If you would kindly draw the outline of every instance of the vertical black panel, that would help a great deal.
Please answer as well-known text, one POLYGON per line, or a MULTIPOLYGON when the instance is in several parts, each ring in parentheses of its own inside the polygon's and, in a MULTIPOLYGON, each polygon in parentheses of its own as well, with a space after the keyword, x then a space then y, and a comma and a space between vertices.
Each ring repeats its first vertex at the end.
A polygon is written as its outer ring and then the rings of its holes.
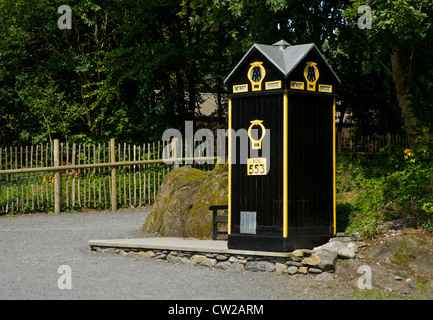
POLYGON ((332 98, 326 98, 316 95, 289 95, 288 143, 289 191, 288 199, 289 211, 288 215, 289 235, 318 234, 328 231, 332 223, 333 211, 333 187, 332 178, 333 170, 332 131, 332 98))
MULTIPOLYGON (((239 233, 240 219, 240 211, 252 211, 257 212, 257 235, 269 235, 282 236, 282 182, 282 124, 283 126, 282 112, 283 100, 282 95, 261 95, 263 96, 245 97, 238 98, 232 100, 232 128, 236 131, 243 129, 248 130, 252 120, 263 120, 263 125, 268 129, 270 148, 270 157, 267 161, 270 168, 267 175, 253 176, 247 174, 247 168, 246 164, 240 164, 241 140, 236 140, 236 164, 232 165, 232 233, 239 233)), ((262 152, 264 147, 265 140, 262 141, 262 150, 257 152, 259 157, 263 156, 262 152)), ((248 142, 249 158, 251 155, 250 142, 248 138, 248 142)))

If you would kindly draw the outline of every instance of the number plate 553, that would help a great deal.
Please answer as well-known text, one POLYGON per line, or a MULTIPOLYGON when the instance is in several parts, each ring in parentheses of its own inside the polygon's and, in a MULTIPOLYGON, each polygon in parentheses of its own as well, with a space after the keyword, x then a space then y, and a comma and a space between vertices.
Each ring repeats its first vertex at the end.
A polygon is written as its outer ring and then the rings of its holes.
POLYGON ((247 174, 250 175, 266 175, 268 170, 267 169, 267 163, 266 158, 248 158, 247 163, 247 174))

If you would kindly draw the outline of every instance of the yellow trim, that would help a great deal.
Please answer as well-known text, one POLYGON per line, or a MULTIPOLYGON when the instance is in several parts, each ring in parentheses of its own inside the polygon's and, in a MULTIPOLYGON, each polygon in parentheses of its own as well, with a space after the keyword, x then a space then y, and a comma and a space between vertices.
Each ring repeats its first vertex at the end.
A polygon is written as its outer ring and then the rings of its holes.
POLYGON ((232 153, 232 149, 231 151, 232 145, 232 133, 231 135, 232 127, 232 102, 231 98, 229 98, 228 103, 228 232, 229 236, 231 233, 231 211, 232 207, 231 198, 231 193, 232 167, 231 159, 232 153))
POLYGON ((296 81, 291 81, 290 84, 290 89, 303 90, 305 89, 304 84, 305 84, 304 82, 296 81), (301 88, 294 86, 294 84, 301 84, 302 86, 301 88))
POLYGON ((262 141, 266 134, 266 129, 263 124, 262 125, 263 120, 254 120, 249 122, 251 122, 250 128, 249 126, 247 133, 248 133, 248 136, 251 141, 252 150, 261 150, 262 146, 262 141), (262 129, 262 135, 260 139, 256 140, 252 138, 251 131, 254 126, 256 126, 256 125, 261 127, 262 129))
POLYGON ((304 70, 304 78, 306 79, 307 83, 307 90, 310 91, 315 91, 316 89, 316 83, 320 76, 318 68, 316 67, 317 63, 311 61, 305 63, 307 64, 304 70), (307 70, 309 67, 313 67, 315 69, 316 73, 316 77, 314 81, 309 81, 307 75, 307 70), (312 86, 312 88, 309 87, 312 86))
POLYGON ((282 84, 281 80, 277 81, 269 81, 265 83, 265 88, 266 90, 270 90, 281 89, 282 85, 282 84), (272 87, 268 87, 268 85, 276 85, 275 87, 271 86, 272 87))
POLYGON ((248 84, 242 84, 240 85, 234 85, 233 88, 233 93, 237 93, 248 92, 248 84), (237 90, 237 88, 243 88, 241 87, 245 87, 245 88, 241 90, 237 90))
POLYGON ((333 100, 333 113, 332 111, 333 116, 332 120, 333 128, 333 213, 334 235, 336 235, 336 142, 335 121, 335 97, 333 100))
POLYGON ((261 85, 263 80, 264 80, 266 73, 266 71, 262 64, 263 64, 263 62, 257 61, 252 63, 251 62, 251 66, 248 71, 247 76, 249 80, 251 83, 252 88, 250 89, 253 91, 261 91, 261 85), (253 81, 251 77, 251 72, 255 67, 259 67, 260 68, 262 72, 262 76, 260 80, 257 82, 253 81), (255 88, 255 85, 258 85, 258 88, 255 88))
POLYGON ((288 95, 284 93, 283 100, 283 237, 286 238, 288 237, 288 95))
POLYGON ((329 85, 319 84, 318 92, 319 90, 319 92, 332 93, 332 85, 329 85), (323 87, 328 87, 331 89, 329 90, 323 90, 323 87))

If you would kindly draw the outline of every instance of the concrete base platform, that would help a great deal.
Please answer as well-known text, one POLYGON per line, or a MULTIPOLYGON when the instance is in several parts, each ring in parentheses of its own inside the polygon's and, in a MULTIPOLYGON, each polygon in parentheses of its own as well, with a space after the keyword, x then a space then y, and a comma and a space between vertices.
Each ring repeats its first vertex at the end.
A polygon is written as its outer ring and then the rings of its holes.
POLYGON ((249 256, 280 257, 286 258, 291 256, 291 253, 283 252, 272 252, 228 249, 227 245, 227 241, 219 240, 210 240, 188 239, 168 237, 158 237, 156 238, 117 239, 105 240, 90 240, 88 243, 91 248, 97 247, 108 248, 122 248, 143 250, 164 250, 189 252, 214 253, 249 256))

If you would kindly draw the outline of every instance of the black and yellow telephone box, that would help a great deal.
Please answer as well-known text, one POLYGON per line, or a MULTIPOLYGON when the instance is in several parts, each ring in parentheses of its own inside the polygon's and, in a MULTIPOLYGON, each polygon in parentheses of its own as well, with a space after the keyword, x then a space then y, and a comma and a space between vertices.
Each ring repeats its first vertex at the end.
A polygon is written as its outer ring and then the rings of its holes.
POLYGON ((228 249, 286 252, 299 248, 311 248, 327 241, 336 231, 335 198, 335 87, 341 82, 314 44, 292 46, 282 40, 272 45, 254 44, 224 81, 229 89, 229 185, 228 249))

